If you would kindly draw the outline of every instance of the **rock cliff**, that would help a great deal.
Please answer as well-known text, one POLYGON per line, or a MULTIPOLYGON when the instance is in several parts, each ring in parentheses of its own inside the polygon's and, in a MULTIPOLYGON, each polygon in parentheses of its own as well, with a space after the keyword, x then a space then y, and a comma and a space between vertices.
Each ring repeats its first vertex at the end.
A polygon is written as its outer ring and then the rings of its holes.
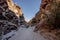
POLYGON ((49 40, 60 40, 60 15, 59 17, 60 13, 60 0, 42 0, 41 4, 40 9, 36 14, 34 18, 30 21, 30 24, 34 24, 36 26, 34 31, 40 31, 40 32, 43 36, 49 40))
MULTIPOLYGON (((21 19, 24 20, 24 18, 20 18, 20 16, 21 16, 25 17, 22 15, 22 11, 20 7, 16 4, 11 1, 13 0, 0 0, 0 36, 3 34, 4 34, 4 35, 8 33, 12 30, 16 30, 17 28, 20 24, 21 19)), ((0 38, 0 39, 1 39, 2 38, 0 38)))

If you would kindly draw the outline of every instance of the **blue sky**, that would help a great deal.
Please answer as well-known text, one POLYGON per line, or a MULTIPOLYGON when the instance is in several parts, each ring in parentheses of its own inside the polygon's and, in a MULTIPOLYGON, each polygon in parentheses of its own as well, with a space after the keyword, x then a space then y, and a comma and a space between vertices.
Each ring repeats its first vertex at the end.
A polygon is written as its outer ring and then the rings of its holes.
POLYGON ((19 5, 22 9, 22 11, 26 20, 27 21, 28 21, 35 16, 35 15, 38 11, 40 6, 41 0, 14 0, 12 1, 19 5))

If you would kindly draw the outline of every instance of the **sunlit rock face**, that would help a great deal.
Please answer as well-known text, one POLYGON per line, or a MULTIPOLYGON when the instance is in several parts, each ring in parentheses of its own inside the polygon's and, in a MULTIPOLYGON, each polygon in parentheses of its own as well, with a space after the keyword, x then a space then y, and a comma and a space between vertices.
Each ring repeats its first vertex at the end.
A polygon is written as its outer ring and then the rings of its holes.
POLYGON ((12 0, 7 0, 7 3, 9 7, 7 7, 17 15, 15 16, 19 16, 18 17, 22 15, 22 11, 20 7, 16 4, 11 1, 12 0))
POLYGON ((44 36, 46 39, 51 40, 60 40, 60 15, 59 17, 60 13, 60 0, 42 0, 40 8, 40 10, 38 11, 33 19, 34 19, 36 20, 32 20, 31 23, 32 24, 35 23, 35 27, 36 26, 34 31, 40 31, 40 34, 44 36), (32 23, 32 22, 33 22, 34 23, 32 23))
MULTIPOLYGON (((11 22, 18 22, 18 18, 21 16, 22 16, 22 11, 21 8, 19 6, 12 2, 12 0, 2 0, 0 1, 1 3, 0 3, 0 8, 1 9, 0 11, 5 18, 5 19, 8 19, 9 21, 11 21, 11 22), (10 19, 10 20, 9 19, 10 19)), ((18 24, 16 23, 16 24, 18 24)), ((1 17, 2 18, 2 17, 1 17)))
MULTIPOLYGON (((4 35, 8 33, 12 30, 16 30, 17 28, 20 24, 20 16, 22 16, 22 11, 20 7, 14 3, 13 4, 12 0, 0 0, 0 37, 1 35, 1 34, 5 34, 4 35)), ((22 18, 21 18, 21 19, 25 20, 22 18)), ((0 38, 0 39, 1 39, 2 38, 0 38)))

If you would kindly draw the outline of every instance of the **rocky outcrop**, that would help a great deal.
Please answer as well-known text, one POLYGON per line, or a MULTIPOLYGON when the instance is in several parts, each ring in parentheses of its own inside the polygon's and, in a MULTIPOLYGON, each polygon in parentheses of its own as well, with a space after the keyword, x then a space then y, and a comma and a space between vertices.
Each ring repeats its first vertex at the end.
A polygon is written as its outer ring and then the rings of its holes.
MULTIPOLYGON (((20 7, 16 4, 11 1, 13 0, 0 0, 0 36, 3 34, 4 34, 4 35, 8 33, 12 30, 16 30, 19 25, 20 25, 20 21, 21 19, 24 20, 24 18, 19 19, 21 18, 19 17, 24 15, 22 15, 22 11, 20 7)), ((0 38, 0 39, 1 39, 2 38, 0 38)))
POLYGON ((8 8, 15 13, 17 17, 21 16, 22 15, 22 11, 20 7, 16 4, 11 1, 12 0, 7 0, 7 3, 9 7, 8 8))
POLYGON ((60 15, 59 17, 60 13, 60 0, 42 0, 41 4, 40 9, 37 13, 33 19, 34 19, 36 20, 32 20, 31 23, 32 25, 33 23, 32 22, 36 21, 35 22, 34 24, 37 24, 34 26, 36 26, 34 31, 40 31, 40 32, 43 36, 49 40, 60 40, 60 15))

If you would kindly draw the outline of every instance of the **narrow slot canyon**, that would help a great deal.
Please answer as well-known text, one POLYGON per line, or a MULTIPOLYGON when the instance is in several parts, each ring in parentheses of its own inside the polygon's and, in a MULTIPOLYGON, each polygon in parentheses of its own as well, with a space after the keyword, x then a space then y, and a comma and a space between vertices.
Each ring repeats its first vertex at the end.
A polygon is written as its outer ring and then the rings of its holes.
POLYGON ((0 40, 60 40, 60 0, 0 0, 0 40))

